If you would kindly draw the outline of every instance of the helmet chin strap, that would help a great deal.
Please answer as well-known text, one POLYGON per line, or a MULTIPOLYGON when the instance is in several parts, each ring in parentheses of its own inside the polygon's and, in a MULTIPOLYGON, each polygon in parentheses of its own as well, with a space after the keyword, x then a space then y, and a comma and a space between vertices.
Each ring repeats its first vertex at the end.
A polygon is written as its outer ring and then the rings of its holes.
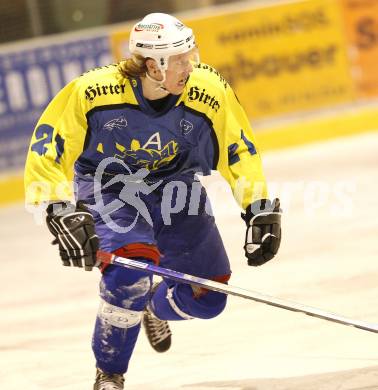
POLYGON ((157 86, 155 89, 156 90, 161 90, 165 92, 168 92, 164 85, 163 85, 166 79, 166 75, 165 71, 161 71, 163 76, 163 79, 161 80, 157 80, 152 77, 147 71, 146 74, 146 78, 152 82, 158 85, 157 86))

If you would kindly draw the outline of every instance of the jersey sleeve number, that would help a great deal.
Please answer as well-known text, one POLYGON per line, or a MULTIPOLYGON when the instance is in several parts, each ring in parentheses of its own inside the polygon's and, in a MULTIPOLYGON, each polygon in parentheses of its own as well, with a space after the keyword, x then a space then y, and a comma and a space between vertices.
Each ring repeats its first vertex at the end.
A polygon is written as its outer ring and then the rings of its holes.
MULTIPOLYGON (((31 150, 37 153, 41 156, 45 155, 48 150, 47 145, 52 143, 54 129, 51 125, 43 124, 37 127, 35 132, 36 140, 31 146, 31 150)), ((64 140, 58 133, 55 138, 56 144, 55 146, 57 155, 55 161, 59 163, 60 162, 60 158, 63 153, 64 149, 64 140)))

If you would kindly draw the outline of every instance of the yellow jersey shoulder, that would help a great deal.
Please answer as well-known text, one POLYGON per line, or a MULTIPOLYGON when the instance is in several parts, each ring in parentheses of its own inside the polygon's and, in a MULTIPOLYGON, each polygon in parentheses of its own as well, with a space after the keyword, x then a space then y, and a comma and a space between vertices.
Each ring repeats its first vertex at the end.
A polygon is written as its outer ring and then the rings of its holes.
POLYGON ((220 73, 214 68, 204 63, 200 63, 194 67, 194 69, 190 77, 189 81, 196 82, 202 85, 206 85, 207 87, 211 89, 215 92, 222 94, 228 89, 230 89, 230 85, 228 83, 220 73))
POLYGON ((201 62, 200 64, 196 65, 188 81, 186 91, 185 104, 194 108, 199 111, 210 113, 216 113, 220 111, 223 105, 227 91, 230 87, 228 83, 218 71, 212 67, 201 62))
POLYGON ((96 107, 107 105, 128 103, 131 104, 137 104, 131 85, 132 80, 123 77, 119 70, 119 64, 113 64, 102 67, 95 68, 84 73, 75 80, 76 88, 81 100, 86 106, 88 111, 96 107))

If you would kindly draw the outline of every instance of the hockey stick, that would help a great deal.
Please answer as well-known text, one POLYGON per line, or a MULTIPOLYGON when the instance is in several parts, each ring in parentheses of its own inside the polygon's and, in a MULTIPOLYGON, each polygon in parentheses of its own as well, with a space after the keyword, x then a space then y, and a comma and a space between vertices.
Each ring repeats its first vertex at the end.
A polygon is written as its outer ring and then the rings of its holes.
POLYGON ((168 278, 182 283, 189 284, 230 295, 238 296, 247 299, 267 304, 268 305, 291 311, 303 313, 307 315, 353 327, 371 332, 378 333, 378 324, 350 319, 343 316, 305 305, 289 301, 252 291, 206 279, 164 268, 147 263, 121 257, 102 251, 97 251, 97 260, 102 263, 111 264, 136 270, 141 270, 156 275, 168 278))

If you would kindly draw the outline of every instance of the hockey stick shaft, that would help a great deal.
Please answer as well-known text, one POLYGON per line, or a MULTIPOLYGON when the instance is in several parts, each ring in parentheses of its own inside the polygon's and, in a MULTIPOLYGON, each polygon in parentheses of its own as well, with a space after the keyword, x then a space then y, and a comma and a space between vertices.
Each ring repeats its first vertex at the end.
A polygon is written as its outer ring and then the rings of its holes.
POLYGON ((224 284, 214 281, 168 269, 148 263, 116 256, 99 250, 97 256, 99 262, 108 264, 112 264, 131 269, 144 271, 156 275, 174 280, 183 283, 197 286, 226 294, 240 297, 283 309, 291 311, 303 313, 307 315, 360 329, 371 332, 378 333, 378 324, 358 320, 350 319, 340 315, 309 306, 285 300, 271 296, 229 285, 224 284))

